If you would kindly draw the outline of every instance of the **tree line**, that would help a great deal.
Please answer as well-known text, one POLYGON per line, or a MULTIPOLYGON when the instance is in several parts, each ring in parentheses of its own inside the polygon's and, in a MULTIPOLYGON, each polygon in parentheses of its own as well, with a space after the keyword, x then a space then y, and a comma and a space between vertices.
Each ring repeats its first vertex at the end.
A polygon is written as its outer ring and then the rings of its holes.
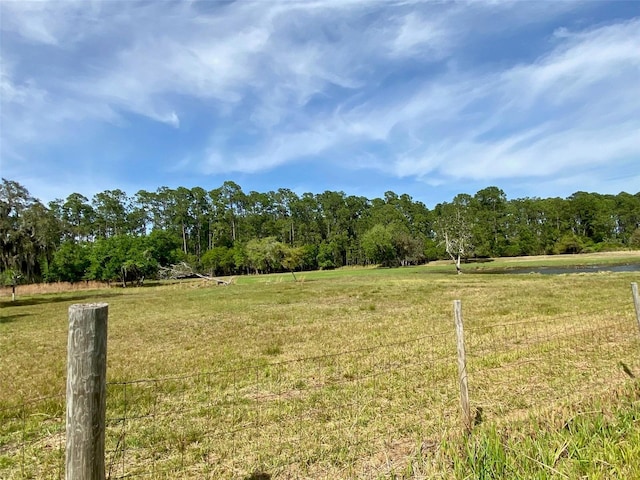
POLYGON ((219 275, 327 269, 350 265, 412 265, 443 258, 486 257, 573 253, 634 248, 640 248, 640 193, 611 195, 577 192, 567 198, 521 198, 508 200, 502 190, 493 185, 472 194, 459 194, 450 202, 444 202, 431 209, 407 195, 387 191, 382 198, 370 199, 334 191, 298 194, 284 188, 264 193, 253 191, 246 193, 237 183, 226 181, 217 189, 160 187, 154 192, 141 190, 131 197, 119 189, 98 193, 90 200, 78 192, 45 204, 30 195, 27 188, 14 181, 3 179, 0 188, 0 272, 12 281, 78 281, 82 280, 125 281, 130 277, 155 276, 160 267, 181 262, 188 264, 196 271, 219 275))

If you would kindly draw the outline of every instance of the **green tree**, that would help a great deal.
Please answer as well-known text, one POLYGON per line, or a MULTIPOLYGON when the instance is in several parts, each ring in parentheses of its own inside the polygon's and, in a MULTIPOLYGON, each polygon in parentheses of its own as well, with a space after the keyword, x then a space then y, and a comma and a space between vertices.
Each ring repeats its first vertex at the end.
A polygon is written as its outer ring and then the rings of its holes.
POLYGON ((317 261, 318 268, 325 270, 330 270, 342 266, 341 259, 342 250, 335 240, 328 242, 326 240, 321 242, 318 248, 317 261))
POLYGON ((67 241, 62 243, 55 253, 48 272, 47 277, 47 281, 60 281, 73 283, 83 280, 87 277, 88 271, 91 264, 91 245, 86 243, 79 243, 72 241, 67 241))
POLYGON ((233 255, 233 259, 235 266, 236 272, 241 273, 250 273, 250 265, 246 249, 244 244, 238 243, 234 244, 231 250, 233 255))
POLYGON ((31 196, 26 188, 14 181, 7 180, 3 178, 0 187, 0 272, 7 270, 18 272, 27 281, 36 281, 41 279, 46 272, 47 267, 60 240, 60 224, 54 213, 39 201, 31 196))
POLYGON ((276 235, 275 219, 274 208, 272 202, 271 192, 266 194, 254 191, 250 191, 245 198, 245 232, 248 238, 262 238, 276 235))
POLYGON ((103 238, 124 234, 129 232, 127 221, 130 205, 130 201, 123 190, 115 189, 117 190, 108 190, 96 194, 92 200, 93 209, 95 213, 96 234, 103 238))
POLYGON ((568 198, 569 207, 572 217, 572 222, 573 232, 580 237, 589 239, 596 243, 601 242, 614 236, 615 224, 613 210, 615 203, 613 200, 598 194, 583 192, 576 192, 568 198))
POLYGON ((316 196, 310 193, 305 193, 291 204, 292 215, 295 220, 295 239, 298 244, 319 246, 322 241, 324 230, 324 219, 322 218, 321 207, 316 196))
POLYGON ((214 275, 231 275, 235 270, 235 262, 233 249, 225 246, 221 246, 219 247, 215 247, 205 252, 202 257, 202 266, 204 270, 209 272, 214 275))
POLYGON ((567 200, 559 198, 549 198, 541 200, 538 204, 541 211, 542 232, 542 242, 546 253, 553 254, 555 245, 559 238, 566 232, 571 231, 571 217, 567 200))
POLYGON ((292 247, 283 243, 283 257, 281 261, 283 268, 291 272, 295 281, 297 281, 294 271, 302 269, 303 264, 305 259, 305 251, 304 247, 292 247))
POLYGON ((640 249, 640 228, 637 228, 631 235, 629 241, 629 246, 632 248, 636 249, 640 249))
POLYGON ((640 196, 622 192, 615 197, 615 230, 617 238, 624 244, 630 243, 631 238, 636 231, 640 228, 640 196))
POLYGON ((506 220, 507 199, 505 193, 497 187, 492 186, 481 190, 476 193, 470 205, 473 212, 474 219, 473 224, 473 234, 475 249, 476 253, 480 256, 501 256, 506 244, 505 226, 506 220))
POLYGON ((89 278, 95 280, 111 282, 118 281, 126 288, 127 281, 136 281, 157 274, 158 263, 152 256, 147 243, 146 238, 127 235, 119 235, 97 240, 93 246, 90 257, 89 278))
POLYGON ((192 219, 190 209, 193 200, 190 190, 184 187, 179 187, 176 189, 168 192, 172 199, 171 203, 172 207, 170 211, 170 215, 173 221, 173 225, 178 228, 182 242, 182 250, 185 255, 189 253, 188 240, 190 230, 190 226, 192 219))
POLYGON ((180 251, 180 242, 175 234, 162 230, 153 230, 149 235, 145 237, 144 243, 149 254, 156 262, 160 266, 168 266, 178 262, 178 255, 180 251))
POLYGON ((269 273, 283 270, 283 262, 285 255, 285 246, 274 237, 267 237, 262 239, 253 239, 248 242, 245 247, 248 261, 251 268, 257 273, 269 273))
POLYGON ((318 269, 318 260, 317 262, 318 254, 318 246, 313 244, 307 244, 300 247, 302 252, 301 270, 314 270, 318 269))
POLYGON ((362 248, 366 256, 371 263, 387 266, 393 265, 396 261, 396 254, 393 241, 393 235, 391 229, 381 224, 376 224, 362 236, 361 243, 362 248))
POLYGON ((561 237, 555 244, 553 253, 558 254, 576 254, 582 252, 584 245, 581 238, 573 232, 565 232, 561 237))
POLYGON ((69 195, 61 206, 61 219, 65 233, 64 238, 67 240, 82 241, 86 241, 92 238, 95 234, 94 228, 95 218, 95 213, 87 198, 78 193, 73 193, 69 195))
POLYGON ((23 229, 22 220, 24 213, 35 200, 29 194, 28 190, 18 183, 3 178, 0 187, 0 239, 1 269, 21 272, 25 264, 35 261, 29 255, 31 248, 28 244, 28 239, 23 229))
POLYGON ((396 256, 396 260, 403 266, 421 264, 425 259, 425 245, 424 236, 421 234, 413 234, 402 228, 392 228, 392 240, 396 256))
POLYGON ((540 199, 523 198, 510 201, 507 207, 507 219, 505 223, 505 234, 507 238, 507 246, 502 250, 502 255, 507 256, 530 255, 537 255, 545 252, 543 213, 540 199))
POLYGON ((193 187, 191 191, 192 204, 190 209, 190 213, 192 218, 191 225, 192 225, 190 234, 192 242, 192 251, 199 259, 208 247, 209 225, 208 220, 211 206, 208 194, 202 187, 193 187))

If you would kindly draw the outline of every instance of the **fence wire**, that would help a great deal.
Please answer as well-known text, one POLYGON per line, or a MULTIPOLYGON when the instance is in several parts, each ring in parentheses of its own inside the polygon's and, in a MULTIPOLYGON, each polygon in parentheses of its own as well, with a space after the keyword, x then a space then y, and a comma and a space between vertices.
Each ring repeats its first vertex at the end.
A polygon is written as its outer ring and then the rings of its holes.
POLYGON ((65 441, 65 394, 56 395, 27 400, 17 405, 0 406, 0 478, 8 480, 19 479, 64 479, 65 441))
POLYGON ((426 434, 437 435, 454 423, 456 416, 455 365, 449 360, 451 349, 441 349, 442 345, 453 345, 452 331, 373 347, 252 367, 157 380, 110 383, 108 397, 108 462, 111 478, 156 477, 161 473, 190 471, 190 475, 214 478, 243 478, 257 471, 294 478, 301 476, 317 478, 345 475, 344 469, 393 469, 407 460, 426 434), (376 458, 390 444, 405 444, 403 452, 391 452, 381 460, 376 458))
POLYGON ((472 325, 465 328, 465 340, 467 351, 467 367, 470 395, 478 417, 507 420, 513 416, 520 416, 533 410, 552 406, 560 402, 571 403, 593 394, 603 393, 640 374, 638 326, 630 312, 614 312, 602 310, 583 315, 566 315, 534 320, 488 325, 472 325))
MULTIPOLYGON (((448 431, 460 429, 455 336, 452 330, 381 345, 280 362, 264 363, 244 368, 203 372, 166 378, 113 382, 107 384, 106 466, 108 479, 143 478, 259 478, 352 478, 368 478, 401 473, 411 459, 424 455, 423 445, 437 443, 448 431)), ((630 312, 611 312, 604 310, 582 315, 573 314, 493 324, 478 318, 464 318, 470 395, 476 422, 505 420, 525 412, 611 388, 640 373, 638 327, 630 312)), ((65 426, 64 393, 0 408, 0 479, 64 478, 65 426)))

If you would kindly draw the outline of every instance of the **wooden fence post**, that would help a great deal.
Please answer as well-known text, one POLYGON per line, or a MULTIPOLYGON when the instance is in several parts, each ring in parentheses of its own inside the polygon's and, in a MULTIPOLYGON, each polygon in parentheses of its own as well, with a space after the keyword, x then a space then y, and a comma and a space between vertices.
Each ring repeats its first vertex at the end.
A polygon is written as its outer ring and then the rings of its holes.
POLYGON ((106 366, 108 306, 105 302, 96 304, 78 304, 69 306, 68 352, 66 398, 66 480, 105 480, 104 444, 105 440, 106 386, 106 366))
POLYGON ((635 307, 637 321, 640 329, 640 300, 638 292, 638 287, 637 283, 633 282, 631 285, 633 298, 635 307))
POLYGON ((471 416, 468 389, 468 383, 466 363, 466 359, 462 313, 461 300, 454 300, 454 316, 456 331, 458 369, 459 377, 460 395, 463 425, 466 433, 471 432, 471 416))

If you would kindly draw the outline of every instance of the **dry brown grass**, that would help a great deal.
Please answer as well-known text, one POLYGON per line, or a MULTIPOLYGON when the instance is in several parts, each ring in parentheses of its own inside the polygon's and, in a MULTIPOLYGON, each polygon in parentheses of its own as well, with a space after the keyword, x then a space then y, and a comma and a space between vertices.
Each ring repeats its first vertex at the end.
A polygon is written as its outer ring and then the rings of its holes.
MULTIPOLYGON (((83 281, 74 283, 64 282, 44 283, 20 285, 16 286, 16 294, 17 298, 24 296, 29 296, 43 294, 59 293, 81 291, 95 290, 100 289, 109 288, 108 284, 104 282, 90 281, 83 281)), ((0 286, 0 297, 11 297, 12 291, 12 287, 0 286)))

